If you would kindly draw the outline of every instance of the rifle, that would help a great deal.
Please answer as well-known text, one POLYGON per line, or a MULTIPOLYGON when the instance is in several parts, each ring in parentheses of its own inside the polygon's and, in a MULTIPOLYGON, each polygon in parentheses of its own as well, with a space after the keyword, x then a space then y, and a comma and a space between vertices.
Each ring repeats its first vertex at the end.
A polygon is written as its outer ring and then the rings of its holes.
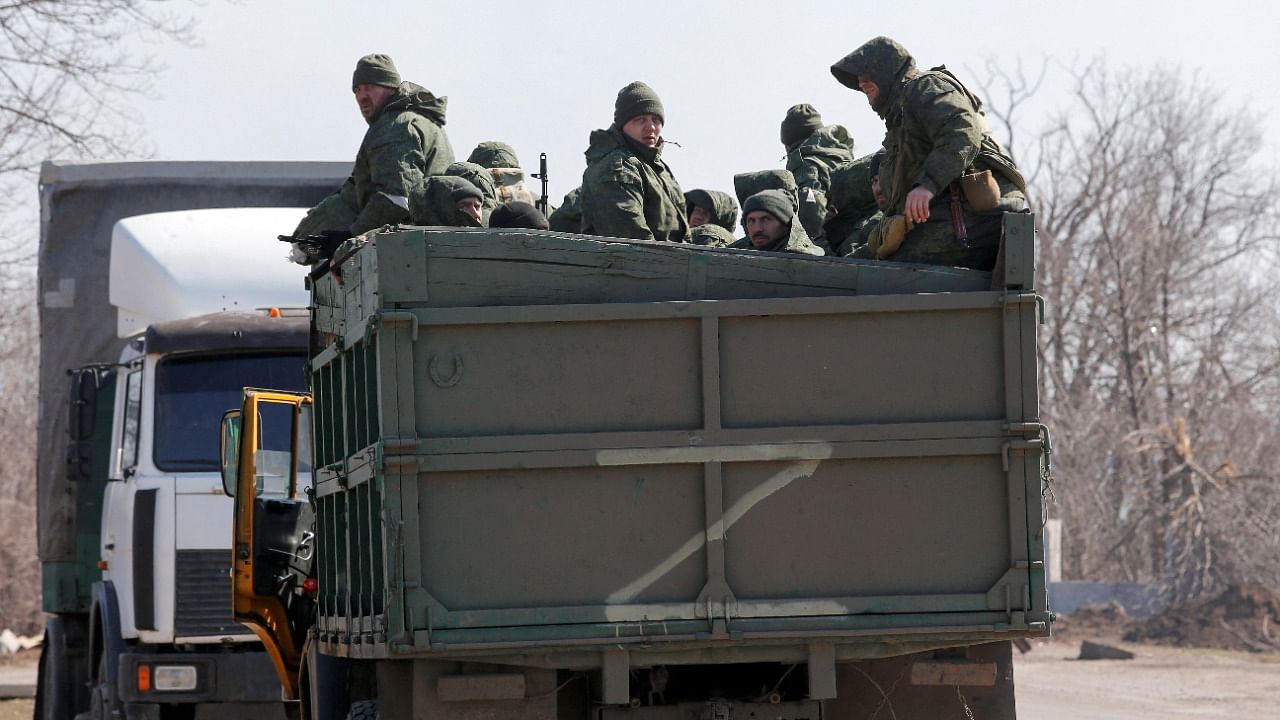
POLYGON ((537 203, 538 209, 542 212, 544 216, 548 215, 549 206, 548 185, 548 171, 547 154, 544 152, 540 154, 540 173, 533 174, 533 178, 541 180, 541 196, 537 203))

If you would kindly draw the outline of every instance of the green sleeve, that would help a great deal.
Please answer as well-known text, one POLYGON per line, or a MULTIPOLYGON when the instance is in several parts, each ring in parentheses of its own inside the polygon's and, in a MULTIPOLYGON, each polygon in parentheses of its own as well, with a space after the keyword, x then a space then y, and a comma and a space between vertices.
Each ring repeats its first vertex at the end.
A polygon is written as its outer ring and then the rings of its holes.
POLYGON ((395 131, 378 138, 365 149, 370 175, 371 194, 350 228, 354 235, 389 224, 400 223, 408 217, 408 198, 417 188, 421 188, 425 178, 420 168, 424 167, 425 160, 422 154, 420 138, 406 126, 392 126, 395 131))
POLYGON ((921 172, 912 182, 929 190, 937 195, 972 164, 980 149, 984 124, 981 116, 975 112, 967 96, 944 81, 933 77, 919 79, 919 87, 913 89, 909 111, 918 121, 927 135, 932 141, 932 145, 922 164, 921 172))

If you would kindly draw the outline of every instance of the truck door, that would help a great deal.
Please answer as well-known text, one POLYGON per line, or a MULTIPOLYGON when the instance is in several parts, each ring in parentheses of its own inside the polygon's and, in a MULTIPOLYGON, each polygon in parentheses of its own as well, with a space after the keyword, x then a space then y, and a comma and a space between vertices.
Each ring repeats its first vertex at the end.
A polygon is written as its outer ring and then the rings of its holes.
POLYGON ((297 698, 297 673, 302 644, 312 612, 315 585, 312 563, 315 549, 314 516, 310 499, 299 491, 299 474, 310 475, 311 396, 246 389, 242 409, 223 416, 221 448, 224 489, 235 498, 233 538, 233 618, 250 626, 264 642, 275 663, 282 682, 291 698, 297 698))

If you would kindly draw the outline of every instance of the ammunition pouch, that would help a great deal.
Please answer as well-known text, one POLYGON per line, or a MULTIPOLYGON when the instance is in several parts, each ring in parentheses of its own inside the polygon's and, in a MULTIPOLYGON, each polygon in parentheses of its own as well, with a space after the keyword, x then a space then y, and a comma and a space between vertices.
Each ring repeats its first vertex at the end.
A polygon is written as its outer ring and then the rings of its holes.
POLYGON ((877 259, 887 259, 898 251, 914 224, 903 215, 884 216, 877 226, 871 230, 868 240, 868 245, 871 251, 877 259))
POLYGON ((959 180, 960 188, 965 200, 974 211, 980 213, 990 211, 998 205, 1001 195, 1000 188, 990 170, 983 170, 964 175, 959 180))

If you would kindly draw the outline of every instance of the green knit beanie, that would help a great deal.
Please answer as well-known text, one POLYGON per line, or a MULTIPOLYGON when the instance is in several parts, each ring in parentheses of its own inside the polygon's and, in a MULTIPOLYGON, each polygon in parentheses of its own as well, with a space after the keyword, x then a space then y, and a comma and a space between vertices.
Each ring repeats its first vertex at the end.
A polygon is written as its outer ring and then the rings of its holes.
POLYGON ((765 190, 748 197, 743 206, 743 220, 753 211, 765 211, 772 215, 784 224, 790 223, 795 215, 795 209, 789 196, 781 190, 765 190))
POLYGON ((809 104, 798 104, 789 108, 781 125, 781 142, 788 148, 800 143, 806 139, 815 131, 823 126, 822 119, 817 110, 809 104))
POLYGON ((665 116, 662 104, 658 96, 654 90, 643 82, 636 81, 629 84, 619 91, 615 104, 614 125, 620 128, 631 119, 640 115, 649 114, 656 115, 665 123, 665 116))
POLYGON ((352 89, 361 84, 378 85, 397 89, 401 83, 401 78, 391 57, 384 54, 371 54, 360 58, 353 74, 352 89))

